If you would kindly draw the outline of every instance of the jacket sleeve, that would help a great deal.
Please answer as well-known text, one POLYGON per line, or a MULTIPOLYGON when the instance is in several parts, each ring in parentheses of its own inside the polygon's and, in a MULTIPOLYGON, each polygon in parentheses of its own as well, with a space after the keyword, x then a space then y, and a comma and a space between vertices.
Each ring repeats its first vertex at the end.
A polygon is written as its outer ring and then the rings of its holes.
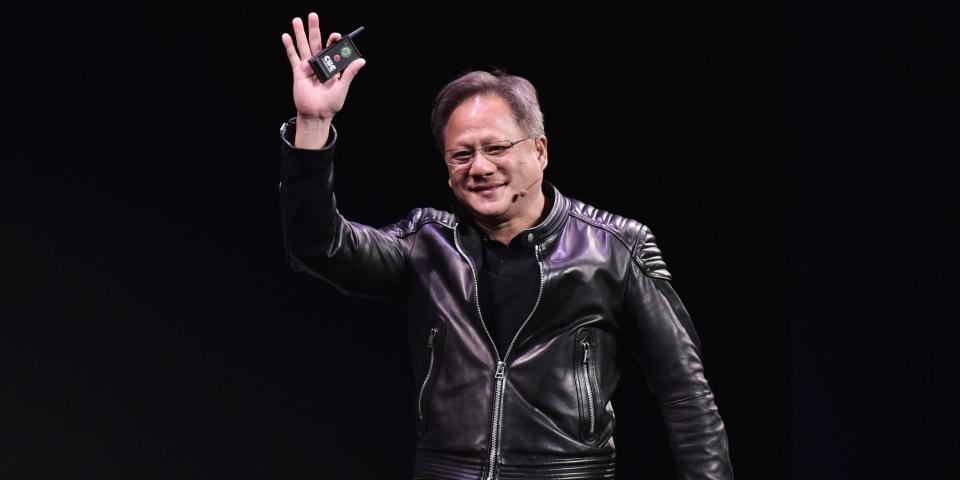
POLYGON ((400 222, 379 229, 347 220, 338 212, 333 187, 333 154, 337 133, 332 125, 327 145, 321 149, 299 149, 292 144, 295 134, 295 117, 281 125, 281 178, 279 188, 281 217, 285 256, 290 266, 297 271, 304 271, 327 282, 345 294, 381 299, 395 299, 405 266, 405 254, 399 238, 401 234, 400 222))
POLYGON ((624 311, 628 321, 624 325, 632 355, 641 366, 651 390, 660 403, 679 478, 686 480, 702 479, 706 480, 733 479, 726 433, 703 368, 700 342, 690 317, 670 283, 671 278, 652 234, 647 226, 641 226, 633 254, 624 301, 624 311))

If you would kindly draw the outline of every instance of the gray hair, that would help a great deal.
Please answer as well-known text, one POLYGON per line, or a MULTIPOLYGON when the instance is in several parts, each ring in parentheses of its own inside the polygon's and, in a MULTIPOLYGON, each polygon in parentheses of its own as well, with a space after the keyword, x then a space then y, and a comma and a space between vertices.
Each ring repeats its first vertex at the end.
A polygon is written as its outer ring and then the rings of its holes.
POLYGON ((535 88, 527 79, 496 70, 492 72, 480 71, 472 71, 461 76, 446 84, 441 90, 435 99, 431 115, 431 130, 438 148, 442 151, 444 147, 444 134, 450 116, 455 108, 463 101, 477 94, 496 94, 510 105, 514 118, 518 125, 534 138, 544 135, 544 122, 535 88))

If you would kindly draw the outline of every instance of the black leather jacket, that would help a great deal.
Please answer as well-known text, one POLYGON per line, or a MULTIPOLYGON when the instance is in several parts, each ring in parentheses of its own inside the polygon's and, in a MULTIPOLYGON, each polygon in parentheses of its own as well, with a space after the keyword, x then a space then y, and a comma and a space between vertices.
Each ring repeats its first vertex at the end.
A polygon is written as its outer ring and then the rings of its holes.
POLYGON ((415 409, 418 431, 414 478, 463 479, 563 478, 567 479, 614 478, 614 413, 610 400, 619 380, 618 349, 629 349, 629 356, 642 365, 652 391, 660 401, 679 476, 684 479, 732 479, 726 435, 701 363, 699 341, 691 320, 670 283, 670 277, 650 229, 636 221, 611 214, 564 196, 550 183, 543 184, 551 209, 541 223, 521 233, 523 241, 534 247, 540 271, 539 298, 506 351, 498 351, 479 310, 476 266, 480 251, 480 237, 457 204, 450 212, 420 207, 398 222, 378 229, 344 219, 337 211, 333 187, 333 151, 337 131, 333 128, 324 150, 295 149, 292 145, 295 119, 281 126, 282 173, 279 190, 285 247, 291 268, 321 278, 346 294, 396 300, 403 308, 408 326, 412 368, 417 381, 415 409))

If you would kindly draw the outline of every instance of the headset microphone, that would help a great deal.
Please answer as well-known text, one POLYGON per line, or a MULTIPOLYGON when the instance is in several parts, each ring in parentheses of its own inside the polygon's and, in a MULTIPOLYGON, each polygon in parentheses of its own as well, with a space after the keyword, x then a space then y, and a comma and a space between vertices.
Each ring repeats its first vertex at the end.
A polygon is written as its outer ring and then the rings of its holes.
POLYGON ((541 175, 536 178, 531 184, 524 188, 514 195, 512 199, 512 203, 518 202, 519 198, 525 197, 529 189, 540 180, 542 179, 542 172, 541 175))

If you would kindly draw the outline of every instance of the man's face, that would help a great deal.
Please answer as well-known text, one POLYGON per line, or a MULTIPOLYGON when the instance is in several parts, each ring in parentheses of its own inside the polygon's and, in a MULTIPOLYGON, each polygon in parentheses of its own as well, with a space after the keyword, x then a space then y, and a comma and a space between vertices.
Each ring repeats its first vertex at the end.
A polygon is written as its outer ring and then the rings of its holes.
POLYGON ((451 114, 447 123, 444 138, 444 150, 471 148, 477 149, 472 164, 456 167, 448 165, 448 183, 455 195, 473 215, 489 222, 505 222, 517 217, 534 207, 542 179, 542 172, 547 164, 546 137, 532 138, 517 143, 502 156, 490 160, 479 151, 482 145, 505 140, 516 141, 529 136, 515 121, 509 104, 498 95, 484 94, 470 97, 458 105, 451 114), (527 195, 519 195, 522 190, 527 195))

